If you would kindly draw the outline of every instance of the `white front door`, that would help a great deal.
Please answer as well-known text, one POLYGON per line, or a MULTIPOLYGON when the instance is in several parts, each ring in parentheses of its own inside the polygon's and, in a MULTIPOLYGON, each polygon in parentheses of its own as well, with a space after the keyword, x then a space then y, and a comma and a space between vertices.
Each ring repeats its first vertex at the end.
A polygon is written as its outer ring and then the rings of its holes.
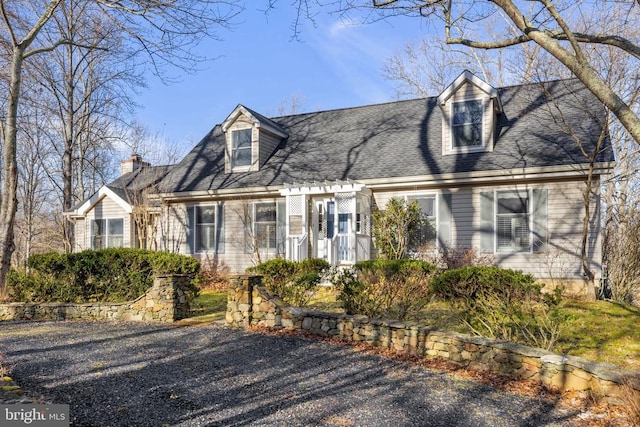
POLYGON ((312 226, 312 245, 313 257, 324 259, 333 265, 333 255, 332 244, 335 233, 335 201, 331 198, 313 199, 312 226))

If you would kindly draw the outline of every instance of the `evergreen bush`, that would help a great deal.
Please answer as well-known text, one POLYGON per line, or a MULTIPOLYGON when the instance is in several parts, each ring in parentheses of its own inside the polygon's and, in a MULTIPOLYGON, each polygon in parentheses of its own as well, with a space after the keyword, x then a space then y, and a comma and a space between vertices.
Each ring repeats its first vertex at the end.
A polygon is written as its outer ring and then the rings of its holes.
POLYGON ((27 262, 27 270, 11 270, 6 278, 11 300, 29 302, 66 302, 71 303, 94 302, 120 302, 132 300, 144 294, 153 284, 154 275, 177 274, 185 274, 194 276, 189 293, 192 298, 197 295, 196 277, 199 270, 199 262, 192 257, 163 252, 157 252, 140 249, 118 248, 109 248, 95 251, 91 250, 68 254, 51 253, 32 255, 27 262))

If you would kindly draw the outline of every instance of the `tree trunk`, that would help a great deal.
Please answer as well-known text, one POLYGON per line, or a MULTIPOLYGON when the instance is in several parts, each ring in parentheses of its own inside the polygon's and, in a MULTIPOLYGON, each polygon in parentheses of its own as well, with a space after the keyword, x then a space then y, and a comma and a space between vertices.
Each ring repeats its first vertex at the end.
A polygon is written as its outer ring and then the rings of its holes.
POLYGON ((18 104, 21 88, 21 78, 24 55, 24 49, 21 45, 13 48, 11 76, 5 126, 3 136, 3 169, 4 179, 0 204, 0 295, 6 295, 6 277, 11 265, 11 258, 15 248, 14 239, 14 225, 17 208, 17 186, 18 174, 16 153, 17 141, 17 124, 18 104))

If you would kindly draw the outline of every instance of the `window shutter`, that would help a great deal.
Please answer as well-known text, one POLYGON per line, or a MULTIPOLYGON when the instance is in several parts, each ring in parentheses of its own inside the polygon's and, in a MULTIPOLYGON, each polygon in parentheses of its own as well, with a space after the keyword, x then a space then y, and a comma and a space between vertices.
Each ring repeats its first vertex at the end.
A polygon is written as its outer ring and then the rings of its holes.
POLYGON ((534 189, 532 192, 532 239, 533 237, 532 248, 534 252, 538 252, 544 249, 548 238, 547 224, 548 212, 548 190, 544 189, 534 189))
POLYGON ((221 202, 217 205, 216 224, 216 253, 225 253, 225 246, 224 223, 224 206, 221 202))
POLYGON ((286 254, 286 201, 277 201, 276 224, 276 246, 277 256, 282 256, 283 258, 286 254))
POLYGON ((254 203, 248 202, 246 209, 244 213, 245 217, 244 222, 244 253, 253 253, 254 247, 254 242, 252 242, 253 236, 253 228, 254 226, 253 221, 253 217, 254 203))
POLYGON ((186 219, 186 242, 189 254, 195 253, 195 206, 188 206, 186 214, 187 218, 186 219))
POLYGON ((439 247, 442 248, 449 248, 451 245, 451 219, 452 207, 451 209, 452 201, 451 194, 440 194, 438 197, 438 231, 437 231, 439 247))
POLYGON ((495 245, 494 241, 495 237, 494 228, 494 192, 480 192, 480 246, 481 252, 493 253, 495 245))

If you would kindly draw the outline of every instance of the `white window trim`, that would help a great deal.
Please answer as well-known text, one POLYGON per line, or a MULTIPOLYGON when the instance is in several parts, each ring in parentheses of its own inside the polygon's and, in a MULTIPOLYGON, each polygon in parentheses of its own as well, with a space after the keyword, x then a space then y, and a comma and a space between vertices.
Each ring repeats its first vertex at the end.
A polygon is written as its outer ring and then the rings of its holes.
POLYGON ((228 158, 230 170, 233 172, 244 172, 251 171, 254 163, 254 127, 239 127, 230 129, 229 135, 228 146, 228 158), (234 151, 233 144, 233 136, 234 132, 243 131, 246 130, 251 130, 251 160, 249 165, 238 166, 234 166, 233 161, 233 155, 234 151))
MULTIPOLYGON (((217 253, 217 247, 216 243, 219 239, 218 232, 218 227, 220 219, 218 216, 219 214, 219 203, 214 203, 212 204, 209 203, 205 204, 199 204, 189 205, 194 208, 192 213, 193 217, 192 220, 193 228, 191 237, 192 239, 193 254, 213 254, 217 253), (201 208, 208 208, 213 206, 214 210, 215 221, 213 225, 214 227, 214 247, 211 249, 203 251, 200 251, 198 247, 197 234, 198 223, 197 222, 197 210, 201 208)), ((220 231, 224 232, 223 230, 220 231)))
POLYGON ((89 232, 90 244, 91 249, 96 250, 108 248, 112 248, 125 247, 125 217, 105 217, 97 218, 93 217, 95 218, 91 218, 89 226, 90 228, 89 232), (122 246, 110 246, 109 242, 111 234, 109 232, 109 222, 115 220, 122 220, 122 246), (102 235, 106 239, 101 249, 94 246, 94 238, 95 236, 93 228, 94 222, 94 221, 98 220, 105 221, 105 234, 102 235))
POLYGON ((433 217, 435 218, 435 241, 434 250, 440 250, 439 227, 439 220, 440 222, 439 213, 439 204, 440 202, 439 193, 429 192, 431 193, 407 193, 404 195, 404 199, 407 203, 411 201, 410 198, 416 199, 419 198, 434 198, 434 213, 433 217))
POLYGON ((533 196, 532 189, 522 190, 511 190, 506 189, 502 190, 494 190, 494 213, 493 217, 494 225, 493 223, 494 241, 494 254, 533 254, 533 234, 532 230, 533 226, 533 219, 532 206, 533 196), (498 197, 500 193, 519 193, 517 192, 527 193, 527 213, 529 241, 528 249, 502 248, 498 248, 498 226, 497 222, 498 216, 498 197))
POLYGON ((446 154, 461 154, 487 151, 487 141, 485 133, 486 107, 487 103, 485 98, 479 97, 481 98, 471 98, 455 100, 451 99, 449 102, 449 119, 448 121, 449 143, 446 149, 446 154), (479 101, 481 105, 482 111, 481 138, 482 144, 478 146, 470 146, 454 147, 454 141, 453 121, 454 115, 454 104, 464 102, 468 102, 471 101, 479 101))
POLYGON ((272 248, 270 247, 257 246, 256 250, 262 251, 267 254, 276 254, 278 250, 278 205, 277 201, 255 201, 253 204, 252 232, 254 233, 253 239, 257 242, 260 240, 255 235, 257 232, 256 222, 257 216, 257 206, 260 204, 273 204, 275 211, 274 229, 275 237, 275 247, 272 248))

